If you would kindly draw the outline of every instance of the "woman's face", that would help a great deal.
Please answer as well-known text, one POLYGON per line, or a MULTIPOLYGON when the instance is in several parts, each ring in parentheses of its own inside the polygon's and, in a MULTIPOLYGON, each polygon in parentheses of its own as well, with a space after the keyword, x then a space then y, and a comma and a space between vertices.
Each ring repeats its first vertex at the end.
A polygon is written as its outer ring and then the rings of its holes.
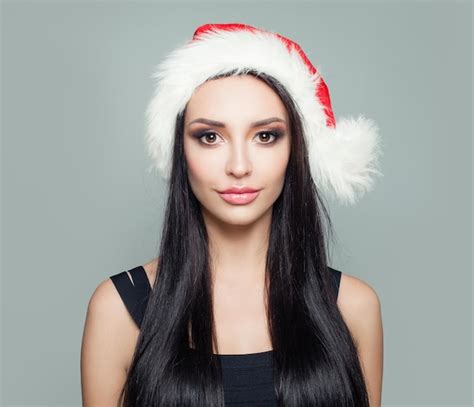
POLYGON ((290 138, 288 117, 285 107, 276 93, 264 82, 249 75, 220 78, 206 82, 196 89, 188 103, 185 116, 184 131, 184 148, 190 184, 193 192, 201 204, 204 216, 211 216, 225 223, 237 225, 245 225, 256 221, 269 210, 282 191, 285 173, 290 154, 290 138), (227 202, 219 192, 230 188, 244 186, 260 191, 253 201, 246 203, 242 195, 233 196, 238 202, 227 202), (267 119, 272 119, 263 124, 254 124, 267 119))

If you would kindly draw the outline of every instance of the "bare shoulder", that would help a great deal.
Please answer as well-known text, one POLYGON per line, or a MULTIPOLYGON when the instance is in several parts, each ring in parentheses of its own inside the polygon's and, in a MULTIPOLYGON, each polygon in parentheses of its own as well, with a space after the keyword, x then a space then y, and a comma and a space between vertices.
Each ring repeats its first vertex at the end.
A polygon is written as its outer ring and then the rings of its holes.
POLYGON ((338 306, 348 326, 356 338, 363 336, 363 331, 367 329, 367 325, 380 318, 380 308, 381 306, 378 294, 373 287, 366 282, 359 278, 342 272, 341 277, 338 299, 338 306))
MULTIPOLYGON (((116 405, 126 379, 127 373, 134 354, 140 331, 125 305, 112 280, 108 277, 97 285, 89 300, 84 327, 81 350, 81 383, 83 402, 88 405, 116 405)), ((143 265, 151 286, 153 286, 159 261, 155 259, 143 265)), ((128 272, 129 279, 133 280, 128 272)))
POLYGON ((81 382, 83 402, 86 403, 106 405, 117 401, 126 378, 127 366, 133 354, 139 331, 125 306, 112 281, 108 278, 99 283, 92 294, 89 300, 83 334, 81 350, 81 382))
MULTIPOLYGON (((111 338, 116 338, 115 334, 120 334, 119 337, 123 339, 122 343, 125 350, 125 366, 128 366, 128 361, 130 358, 132 350, 135 347, 139 332, 139 330, 124 303, 121 297, 111 279, 107 278, 99 283, 92 295, 89 301, 87 313, 87 317, 91 320, 96 321, 103 327, 107 326, 109 328, 102 331, 110 333, 111 338)), ((153 286, 156 274, 158 259, 154 259, 144 264, 143 267, 146 273, 151 286, 153 286)), ((128 273, 130 280, 131 278, 130 273, 128 273)))
POLYGON ((112 348, 117 347, 115 350, 123 350, 123 346, 128 342, 126 338, 137 336, 138 330, 124 303, 111 279, 107 278, 99 283, 92 294, 88 304, 86 319, 86 333, 93 334, 108 335, 104 339, 111 339, 112 348), (116 341, 117 336, 125 340, 123 341, 116 341))
POLYGON ((380 299, 375 290, 368 284, 359 278, 345 274, 341 275, 340 291, 338 299, 338 304, 344 319, 354 339, 358 352, 367 386, 368 393, 371 406, 380 406, 382 390, 384 349, 383 328, 380 299))

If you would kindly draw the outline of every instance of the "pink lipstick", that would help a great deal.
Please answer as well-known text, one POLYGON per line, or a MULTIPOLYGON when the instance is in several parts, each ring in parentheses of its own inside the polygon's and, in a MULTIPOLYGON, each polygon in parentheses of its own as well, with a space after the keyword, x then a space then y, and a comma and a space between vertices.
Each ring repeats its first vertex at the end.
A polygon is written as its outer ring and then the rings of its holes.
POLYGON ((222 199, 231 204, 238 205, 244 205, 250 203, 256 199, 259 194, 260 190, 255 189, 247 187, 233 187, 222 191, 218 191, 218 192, 222 199))

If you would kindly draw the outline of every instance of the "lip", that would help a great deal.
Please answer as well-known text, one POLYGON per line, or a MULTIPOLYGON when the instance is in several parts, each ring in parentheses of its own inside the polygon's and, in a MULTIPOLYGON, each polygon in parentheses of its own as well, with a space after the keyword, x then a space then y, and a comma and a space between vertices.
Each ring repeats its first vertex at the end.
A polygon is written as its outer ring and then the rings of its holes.
POLYGON ((236 187, 238 186, 230 188, 222 191, 217 191, 220 193, 228 194, 232 194, 251 193, 257 192, 260 191, 249 187, 241 186, 243 187, 236 187))
POLYGON ((256 199, 260 192, 260 190, 253 190, 254 192, 232 193, 226 193, 218 192, 220 197, 225 201, 231 204, 236 205, 245 205, 250 203, 256 199))

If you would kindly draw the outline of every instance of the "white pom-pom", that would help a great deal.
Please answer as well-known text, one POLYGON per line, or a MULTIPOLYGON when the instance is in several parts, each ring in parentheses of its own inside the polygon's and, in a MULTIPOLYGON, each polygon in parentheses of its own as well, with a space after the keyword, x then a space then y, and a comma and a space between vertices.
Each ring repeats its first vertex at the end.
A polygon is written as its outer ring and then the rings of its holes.
POLYGON ((343 118, 336 121, 336 128, 322 128, 309 144, 309 155, 312 175, 318 187, 336 197, 343 204, 353 204, 366 193, 373 189, 375 176, 383 176, 379 167, 379 159, 382 154, 382 150, 380 144, 379 129, 374 121, 360 115, 356 118, 343 118))

